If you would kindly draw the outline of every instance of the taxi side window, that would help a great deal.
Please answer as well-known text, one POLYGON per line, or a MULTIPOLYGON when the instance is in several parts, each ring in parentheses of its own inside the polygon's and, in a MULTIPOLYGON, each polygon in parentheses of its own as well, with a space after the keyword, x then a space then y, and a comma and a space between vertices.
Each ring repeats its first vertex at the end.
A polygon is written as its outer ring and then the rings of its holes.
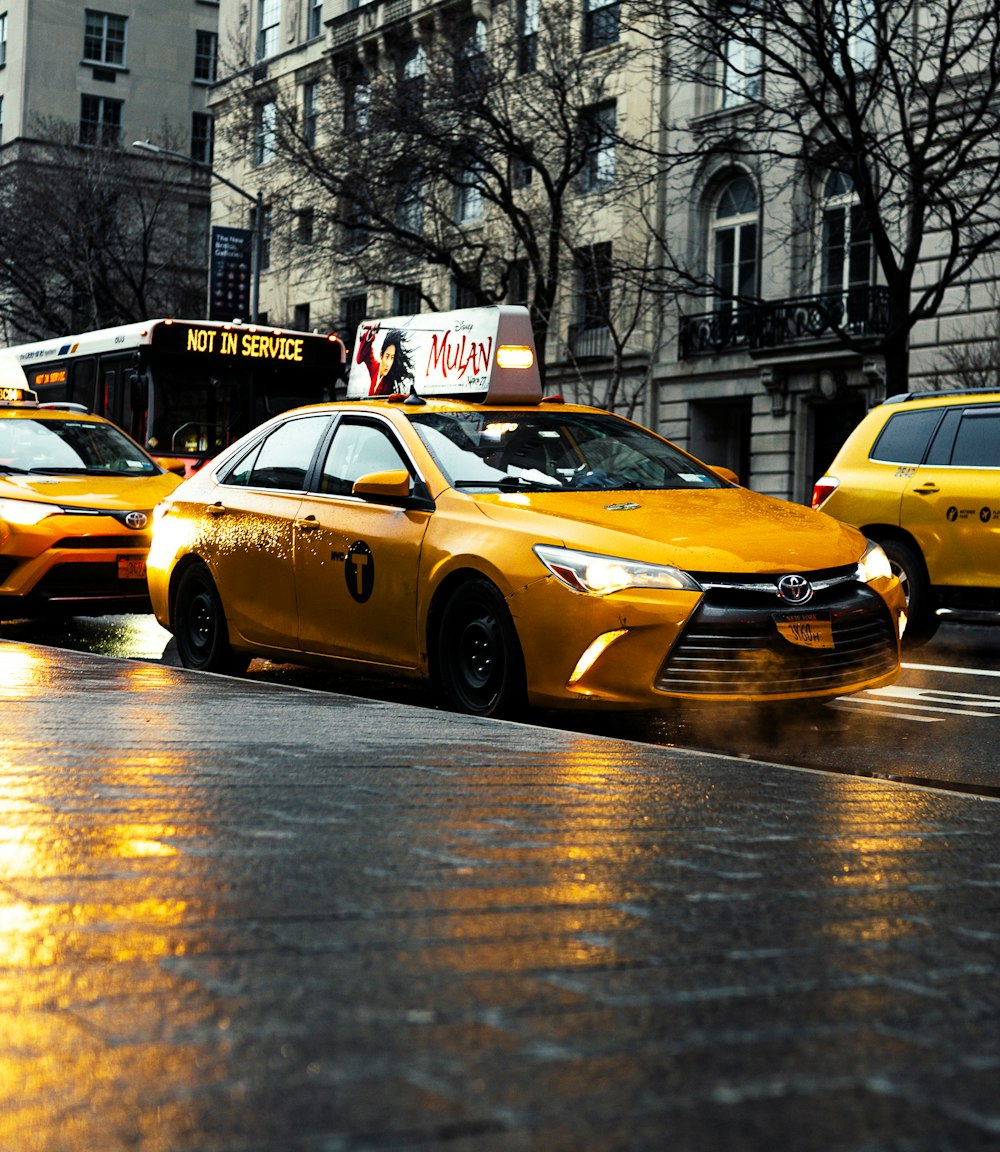
POLYGON ((260 445, 238 461, 224 479, 223 483, 268 489, 303 491, 305 480, 320 440, 329 425, 329 417, 322 415, 289 420, 270 433, 260 445))
POLYGON ((1000 409, 965 409, 955 439, 951 462, 954 467, 1000 467, 1000 409))
POLYGON ((941 417, 939 410, 930 410, 904 412, 893 415, 883 429, 870 453, 871 460, 902 464, 918 464, 922 462, 932 435, 941 417))
POLYGON ((318 489, 325 494, 350 495, 355 481, 366 474, 395 470, 409 471, 409 466, 387 432, 376 425, 343 421, 337 429, 323 465, 318 489))

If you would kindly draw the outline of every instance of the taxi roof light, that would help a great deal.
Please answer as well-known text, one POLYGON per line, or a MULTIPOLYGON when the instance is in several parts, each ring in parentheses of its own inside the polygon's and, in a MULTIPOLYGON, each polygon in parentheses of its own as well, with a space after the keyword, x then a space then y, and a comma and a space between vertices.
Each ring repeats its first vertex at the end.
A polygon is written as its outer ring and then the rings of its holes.
POLYGON ((531 347, 524 345, 502 345, 497 348, 496 357, 496 364, 502 368, 525 369, 531 368, 534 363, 534 353, 531 347))

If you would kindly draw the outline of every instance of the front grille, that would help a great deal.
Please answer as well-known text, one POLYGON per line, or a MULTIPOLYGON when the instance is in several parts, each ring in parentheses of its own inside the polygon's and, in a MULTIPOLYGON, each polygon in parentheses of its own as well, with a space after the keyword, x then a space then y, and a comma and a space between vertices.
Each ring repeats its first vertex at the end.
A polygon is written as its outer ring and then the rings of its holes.
POLYGON ((707 593, 659 670, 654 686, 660 691, 683 695, 759 696, 807 693, 835 695, 852 685, 893 672, 898 663, 898 649, 891 616, 881 597, 857 582, 826 588, 801 608, 791 608, 773 594, 716 588, 707 593), (831 614, 834 649, 816 649, 798 646, 782 637, 773 618, 815 611, 831 614))
POLYGON ((52 568, 38 583, 32 593, 32 597, 46 600, 89 599, 97 597, 119 598, 133 596, 149 596, 145 580, 119 579, 117 563, 101 563, 63 563, 52 568))
POLYGON ((136 535, 132 536, 114 535, 112 536, 83 536, 64 538, 52 546, 57 549, 109 549, 117 551, 122 550, 150 550, 152 537, 148 535, 136 535))

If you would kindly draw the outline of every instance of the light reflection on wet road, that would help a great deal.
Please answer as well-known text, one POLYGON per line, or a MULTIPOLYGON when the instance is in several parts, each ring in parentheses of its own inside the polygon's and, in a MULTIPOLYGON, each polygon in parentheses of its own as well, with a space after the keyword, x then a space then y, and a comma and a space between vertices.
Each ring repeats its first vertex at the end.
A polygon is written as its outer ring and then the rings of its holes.
MULTIPOLYGON (((1000 794, 1000 768, 994 752, 1000 716, 1000 628, 948 624, 926 646, 908 653, 902 679, 887 693, 864 693, 827 706, 792 705, 774 710, 757 706, 677 708, 654 714, 538 713, 531 720, 544 725, 668 746, 685 747, 812 768, 963 788, 991 795, 1000 794)), ((172 639, 151 616, 114 616, 58 622, 11 622, 0 624, 0 637, 119 657, 177 664, 172 639)), ((436 707, 431 695, 418 689, 292 665, 255 660, 249 678, 317 690, 436 707)))

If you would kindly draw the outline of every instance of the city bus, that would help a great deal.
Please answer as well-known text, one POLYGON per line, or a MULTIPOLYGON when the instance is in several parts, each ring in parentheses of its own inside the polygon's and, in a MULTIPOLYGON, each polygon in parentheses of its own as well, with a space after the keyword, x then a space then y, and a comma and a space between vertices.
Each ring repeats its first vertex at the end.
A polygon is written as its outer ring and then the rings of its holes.
POLYGON ((189 475, 223 448, 271 416, 297 406, 337 398, 338 385, 342 392, 347 367, 344 343, 338 337, 247 323, 174 319, 158 319, 9 347, 2 351, 18 360, 40 402, 75 404, 107 418, 125 430, 169 470, 189 475))

